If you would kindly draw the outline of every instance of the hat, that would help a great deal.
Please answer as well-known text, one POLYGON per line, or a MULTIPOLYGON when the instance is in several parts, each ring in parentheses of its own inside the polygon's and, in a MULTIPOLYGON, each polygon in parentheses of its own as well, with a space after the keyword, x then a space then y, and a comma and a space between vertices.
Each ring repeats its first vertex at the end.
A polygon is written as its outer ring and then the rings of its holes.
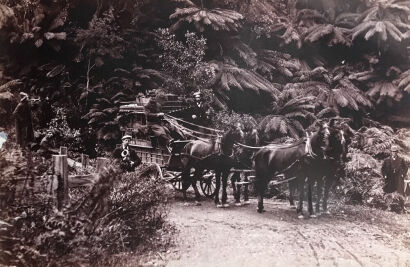
POLYGON ((394 152, 395 152, 399 151, 399 149, 397 145, 392 145, 391 147, 391 151, 394 152))
POLYGON ((124 135, 122 138, 122 140, 128 139, 132 139, 132 136, 128 135, 124 135))

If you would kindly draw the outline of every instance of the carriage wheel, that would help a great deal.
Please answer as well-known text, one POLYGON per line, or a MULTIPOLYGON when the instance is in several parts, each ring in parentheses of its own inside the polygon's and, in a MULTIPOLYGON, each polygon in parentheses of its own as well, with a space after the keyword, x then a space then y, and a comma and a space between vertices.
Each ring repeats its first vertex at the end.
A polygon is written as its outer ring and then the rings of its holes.
POLYGON ((180 175, 176 175, 173 173, 167 172, 167 177, 171 179, 169 181, 174 188, 175 189, 178 191, 182 191, 182 180, 180 175))
POLYGON ((216 185, 216 179, 214 173, 209 173, 205 175, 204 175, 202 179, 200 181, 201 190, 205 196, 210 198, 214 196, 215 195, 216 185))

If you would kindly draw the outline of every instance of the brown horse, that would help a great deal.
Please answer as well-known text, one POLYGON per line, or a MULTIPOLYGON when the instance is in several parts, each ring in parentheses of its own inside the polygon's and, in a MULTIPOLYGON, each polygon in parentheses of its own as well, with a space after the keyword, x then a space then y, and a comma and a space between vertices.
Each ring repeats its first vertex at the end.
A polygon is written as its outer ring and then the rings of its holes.
POLYGON ((321 200, 323 200, 322 205, 323 214, 329 214, 327 207, 327 203, 330 189, 335 182, 337 177, 343 175, 343 165, 347 158, 347 150, 354 132, 346 123, 339 126, 334 125, 335 120, 331 120, 330 127, 329 144, 325 153, 327 157, 321 158, 317 158, 311 161, 309 165, 305 169, 306 176, 308 177, 308 194, 311 194, 313 186, 316 184, 316 198, 315 213, 320 214, 321 210, 320 208, 321 200), (323 188, 325 193, 322 195, 323 188))
MULTIPOLYGON (((301 139, 295 143, 284 145, 272 145, 261 149, 254 155, 255 184, 255 188, 257 192, 258 200, 258 212, 263 212, 263 196, 269 182, 269 180, 279 173, 285 173, 286 176, 291 177, 295 176, 297 185, 299 190, 299 204, 296 212, 301 215, 303 207, 303 197, 305 180, 306 176, 303 175, 303 170, 310 162, 316 158, 323 158, 328 145, 328 138, 330 134, 328 123, 322 123, 317 131, 310 135, 305 139, 301 139)), ((309 206, 309 211, 313 212, 311 194, 308 198, 309 206)))
POLYGON ((227 180, 230 169, 234 166, 234 161, 232 156, 234 143, 243 139, 243 131, 239 128, 235 127, 226 132, 222 137, 210 140, 194 140, 187 143, 181 151, 181 162, 183 167, 182 178, 184 199, 186 199, 186 191, 191 184, 194 188, 196 201, 200 201, 200 195, 196 184, 205 170, 215 170, 216 183, 215 203, 218 207, 222 206, 224 207, 228 206, 227 201, 227 194, 226 190, 227 184, 227 180), (222 176, 222 205, 220 205, 219 198, 219 193, 221 181, 221 174, 222 176), (193 179, 190 174, 191 168, 195 169, 193 179))

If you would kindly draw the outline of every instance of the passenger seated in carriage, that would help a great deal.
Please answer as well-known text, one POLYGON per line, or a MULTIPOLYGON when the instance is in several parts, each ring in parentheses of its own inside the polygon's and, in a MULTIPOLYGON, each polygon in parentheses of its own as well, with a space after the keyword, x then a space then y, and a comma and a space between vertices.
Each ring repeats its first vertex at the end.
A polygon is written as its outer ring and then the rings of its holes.
POLYGON ((122 143, 121 147, 116 148, 113 153, 114 158, 118 160, 120 165, 121 169, 126 172, 133 172, 137 166, 141 163, 141 160, 133 149, 129 146, 129 142, 130 142, 132 137, 129 135, 124 135, 122 138, 122 143))

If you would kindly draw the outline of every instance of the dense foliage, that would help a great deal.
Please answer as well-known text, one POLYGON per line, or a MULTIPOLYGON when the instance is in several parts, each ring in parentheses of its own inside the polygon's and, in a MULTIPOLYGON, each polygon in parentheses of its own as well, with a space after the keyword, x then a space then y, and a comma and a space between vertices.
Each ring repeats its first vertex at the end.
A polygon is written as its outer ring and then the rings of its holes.
POLYGON ((2 193, 0 199, 2 211, 0 223, 0 241, 2 248, 0 255, 0 263, 21 266, 36 266, 51 263, 71 265, 85 263, 96 263, 107 258, 114 253, 133 250, 139 245, 153 242, 153 238, 166 229, 165 222, 167 197, 163 181, 150 178, 151 167, 143 166, 134 173, 126 174, 117 173, 118 168, 114 166, 109 166, 101 173, 97 182, 90 188, 70 188, 71 201, 69 206, 58 212, 54 203, 55 199, 49 194, 51 177, 47 172, 47 167, 40 158, 33 155, 20 155, 16 149, 10 149, 7 153, 3 150, 0 156, 0 189, 2 193))
POLYGON ((337 1, 302 0, 208 1, 71 1, 50 2, 45 0, 29 1, 12 1, 4 0, 0 2, 2 18, 0 25, 2 55, 0 59, 0 83, 5 85, 0 89, 1 114, 10 114, 18 91, 24 91, 41 100, 47 98, 68 110, 70 126, 76 128, 90 126, 96 129, 98 139, 105 142, 119 138, 118 106, 121 102, 133 100, 138 93, 160 88, 183 95, 199 90, 207 92, 215 107, 266 116, 261 126, 267 139, 288 136, 296 137, 318 117, 328 114, 352 117, 356 126, 362 125, 360 118, 367 114, 375 118, 394 110, 393 105, 408 98, 409 68, 408 51, 410 32, 409 22, 410 8, 406 1, 337 1), (19 81, 18 86, 13 85, 10 81, 19 81))
MULTIPOLYGON (((137 94, 148 94, 150 90, 187 96, 199 90, 217 112, 212 125, 222 129, 228 125, 240 122, 247 128, 257 128, 263 142, 301 137, 316 120, 336 116, 352 118, 351 126, 359 131, 350 151, 351 160, 346 167, 347 176, 340 190, 349 201, 378 205, 387 201, 381 193, 380 163, 394 142, 406 147, 391 129, 375 122, 390 123, 390 113, 406 111, 405 107, 410 103, 410 2, 401 0, 139 0, 83 0, 0 0, 0 131, 6 130, 10 139, 14 138, 12 113, 18 102, 20 92, 27 92, 32 100, 36 139, 33 148, 39 144, 47 129, 53 131, 55 144, 68 144, 70 151, 83 152, 93 156, 120 142, 122 118, 119 113, 119 105, 135 100, 137 94)), ((8 250, 18 256, 16 264, 25 264, 29 258, 35 263, 54 260, 43 254, 45 247, 50 247, 54 257, 70 252, 96 257, 106 250, 115 252, 135 245, 151 233, 163 222, 162 204, 166 200, 160 190, 162 185, 138 175, 119 176, 112 173, 117 178, 110 181, 110 194, 104 197, 115 216, 90 217, 87 209, 76 213, 55 213, 43 195, 32 194, 26 210, 10 209, 9 222, 1 222, 0 231, 20 235, 8 250), (77 251, 92 243, 96 245, 82 252, 77 251), (151 191, 149 200, 145 198, 147 190, 151 191), (103 234, 111 238, 98 239, 103 234)), ((44 174, 48 168, 40 159, 27 161, 19 149, 10 147, 0 158, 0 177, 26 176, 44 174)), ((3 204, 12 204, 16 193, 10 180, 1 180, 3 204)), ((407 113, 401 113, 398 120, 408 124, 407 113)), ((10 256, 7 252, 0 255, 3 261, 10 256)), ((84 197, 94 196, 92 191, 84 197)))

